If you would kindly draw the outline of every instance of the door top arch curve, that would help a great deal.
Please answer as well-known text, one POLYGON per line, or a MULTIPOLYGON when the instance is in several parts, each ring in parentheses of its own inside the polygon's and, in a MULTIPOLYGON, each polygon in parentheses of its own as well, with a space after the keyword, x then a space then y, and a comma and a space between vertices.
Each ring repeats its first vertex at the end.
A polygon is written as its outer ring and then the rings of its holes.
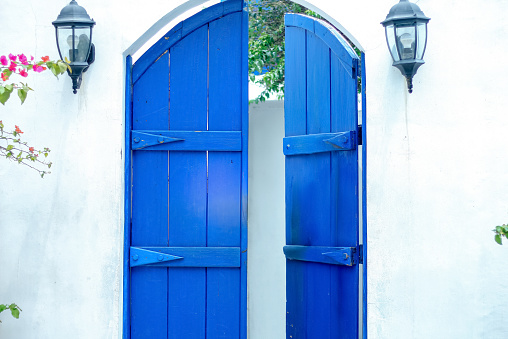
MULTIPOLYGON (((196 7, 200 6, 210 1, 211 0, 189 0, 178 6, 162 17, 156 22, 142 35, 123 52, 124 56, 131 55, 131 56, 142 49, 152 38, 159 34, 162 37, 167 32, 161 32, 161 30, 177 18, 196 7)), ((299 0, 292 0, 292 1, 308 8, 321 16, 331 23, 357 47, 361 52, 365 52, 365 50, 357 39, 341 24, 337 20, 314 4, 321 2, 318 0, 309 1, 299 0)), ((225 1, 226 4, 229 1, 225 1)), ((350 13, 353 15, 356 13, 350 13)))
POLYGON ((132 80, 134 84, 157 59, 174 45, 194 31, 212 21, 231 14, 241 12, 243 9, 243 0, 231 0, 216 4, 206 9, 179 23, 163 36, 153 45, 134 63, 133 68, 132 80))

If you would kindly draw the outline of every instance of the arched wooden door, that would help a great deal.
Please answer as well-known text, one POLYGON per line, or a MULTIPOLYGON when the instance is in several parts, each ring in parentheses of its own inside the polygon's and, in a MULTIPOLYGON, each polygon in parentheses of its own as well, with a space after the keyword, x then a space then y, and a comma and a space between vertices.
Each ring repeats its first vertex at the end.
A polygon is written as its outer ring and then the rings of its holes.
POLYGON ((157 42, 131 67, 129 57, 127 61, 126 124, 126 198, 124 309, 124 338, 181 339, 246 338, 246 267, 247 137, 248 125, 247 104, 247 16, 241 0, 231 0, 213 6, 180 23, 157 42))
POLYGON ((358 81, 360 65, 358 56, 334 28, 317 19, 297 14, 287 14, 285 18, 286 32, 285 135, 283 146, 286 157, 286 245, 284 249, 287 260, 287 323, 286 330, 288 339, 359 339, 359 286, 360 276, 359 265, 362 261, 363 249, 360 244, 359 196, 360 192, 358 146, 361 141, 361 130, 358 126, 358 81))

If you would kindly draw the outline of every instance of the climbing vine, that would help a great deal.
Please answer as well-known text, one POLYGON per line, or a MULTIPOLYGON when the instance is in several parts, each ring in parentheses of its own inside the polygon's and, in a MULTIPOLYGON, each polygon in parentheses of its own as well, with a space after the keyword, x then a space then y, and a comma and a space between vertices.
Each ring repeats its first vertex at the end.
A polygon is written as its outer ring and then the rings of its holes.
MULTIPOLYGON (((275 95, 278 99, 283 99, 284 95, 285 65, 285 34, 284 15, 287 13, 298 13, 308 15, 322 20, 326 20, 314 12, 305 7, 288 0, 248 0, 249 12, 249 80, 264 89, 255 99, 250 101, 256 103, 264 101, 275 95)), ((348 39, 348 41, 360 58, 361 52, 348 39)), ((358 92, 361 92, 361 80, 359 77, 358 82, 358 92)))
MULTIPOLYGON (((28 77, 29 72, 40 73, 49 69, 56 76, 64 73, 70 68, 64 61, 51 61, 49 56, 44 56, 37 62, 33 56, 28 61, 28 57, 23 54, 14 55, 10 54, 0 56, 0 103, 4 105, 10 98, 12 93, 16 91, 22 105, 25 101, 29 91, 34 91, 26 83, 19 81, 11 81, 11 76, 18 76, 22 78, 28 77)), ((19 126, 15 125, 14 128, 7 129, 1 119, 0 121, 0 156, 28 167, 38 172, 43 177, 48 174, 52 164, 51 162, 46 161, 50 151, 47 147, 40 149, 31 146, 20 138, 23 133, 19 126)))
POLYGON ((285 48, 284 41, 285 37, 284 14, 289 13, 301 13, 320 18, 317 14, 302 6, 293 2, 285 0, 248 0, 249 12, 249 77, 250 81, 262 87, 263 91, 252 102, 256 103, 264 101, 274 94, 279 99, 284 98, 284 88, 285 48))
POLYGON ((0 313, 1 313, 6 310, 10 310, 11 314, 14 318, 19 319, 20 312, 21 310, 18 305, 17 305, 14 303, 10 304, 0 304, 0 313))

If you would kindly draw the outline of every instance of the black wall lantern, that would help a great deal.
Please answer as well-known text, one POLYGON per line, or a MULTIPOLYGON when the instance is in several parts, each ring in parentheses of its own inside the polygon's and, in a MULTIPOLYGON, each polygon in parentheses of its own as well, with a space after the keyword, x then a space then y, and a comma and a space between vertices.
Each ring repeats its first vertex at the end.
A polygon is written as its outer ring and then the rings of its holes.
POLYGON ((72 0, 69 4, 62 9, 57 19, 53 22, 56 32, 56 40, 60 58, 68 63, 72 71, 67 70, 73 82, 73 91, 75 95, 81 84, 82 78, 82 73, 86 71, 91 63, 93 63, 95 58, 95 47, 92 43, 92 31, 95 21, 89 16, 84 8, 78 5, 76 1, 72 0))
POLYGON ((385 20, 381 24, 385 27, 385 31, 388 47, 393 59, 393 66, 399 69, 406 78, 409 93, 412 93, 412 79, 420 66, 424 64, 423 57, 425 52, 427 40, 427 24, 430 18, 426 17, 419 7, 415 4, 411 3, 407 0, 400 0, 400 2, 391 8, 385 20))

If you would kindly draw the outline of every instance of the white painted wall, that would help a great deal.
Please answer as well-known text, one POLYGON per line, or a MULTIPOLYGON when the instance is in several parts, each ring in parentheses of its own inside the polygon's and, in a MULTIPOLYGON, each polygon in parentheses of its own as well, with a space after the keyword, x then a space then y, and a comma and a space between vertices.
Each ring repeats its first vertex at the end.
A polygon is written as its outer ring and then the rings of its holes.
POLYGON ((284 135, 284 102, 275 100, 249 105, 249 199, 248 222, 249 233, 248 246, 248 332, 250 339, 275 338, 285 338, 285 304, 286 300, 285 281, 285 268, 286 262, 283 250, 285 243, 285 162, 282 150, 282 139, 284 135))
MULTIPOLYGON (((361 44, 367 55, 368 154, 369 290, 369 338, 393 339, 404 338, 504 338, 508 336, 508 324, 502 315, 508 313, 508 286, 504 271, 508 248, 494 244, 491 228, 508 220, 506 193, 508 189, 507 160, 508 98, 506 91, 508 44, 508 3, 504 0, 472 0, 460 1, 419 0, 418 4, 429 18, 429 41, 424 65, 415 76, 414 94, 407 94, 403 77, 392 67, 380 21, 384 19, 395 0, 312 0, 312 4, 338 21, 361 44)), ((121 307, 123 216, 123 53, 159 19, 182 4, 185 0, 151 0, 147 3, 131 0, 82 0, 83 4, 98 23, 94 31, 94 42, 97 48, 96 62, 85 75, 82 89, 73 96, 69 77, 63 76, 57 81, 48 74, 27 78, 34 89, 21 108, 14 98, 0 109, 0 119, 9 126, 19 125, 31 143, 52 148, 53 173, 42 181, 31 170, 0 161, 0 302, 16 302, 24 309, 19 321, 1 314, 0 338, 118 338, 121 330, 121 307)), ((17 53, 57 56, 51 23, 68 0, 46 2, 25 0, 19 5, 5 7, 0 13, 2 25, 2 44, 0 54, 17 53)), ((263 306, 256 303, 264 291, 249 290, 250 312, 260 311, 263 306)), ((254 232, 251 237, 250 269, 255 269, 253 241, 257 236, 254 232)), ((252 181, 260 176, 253 172, 252 181)), ((251 228, 256 219, 251 215, 251 228)))

